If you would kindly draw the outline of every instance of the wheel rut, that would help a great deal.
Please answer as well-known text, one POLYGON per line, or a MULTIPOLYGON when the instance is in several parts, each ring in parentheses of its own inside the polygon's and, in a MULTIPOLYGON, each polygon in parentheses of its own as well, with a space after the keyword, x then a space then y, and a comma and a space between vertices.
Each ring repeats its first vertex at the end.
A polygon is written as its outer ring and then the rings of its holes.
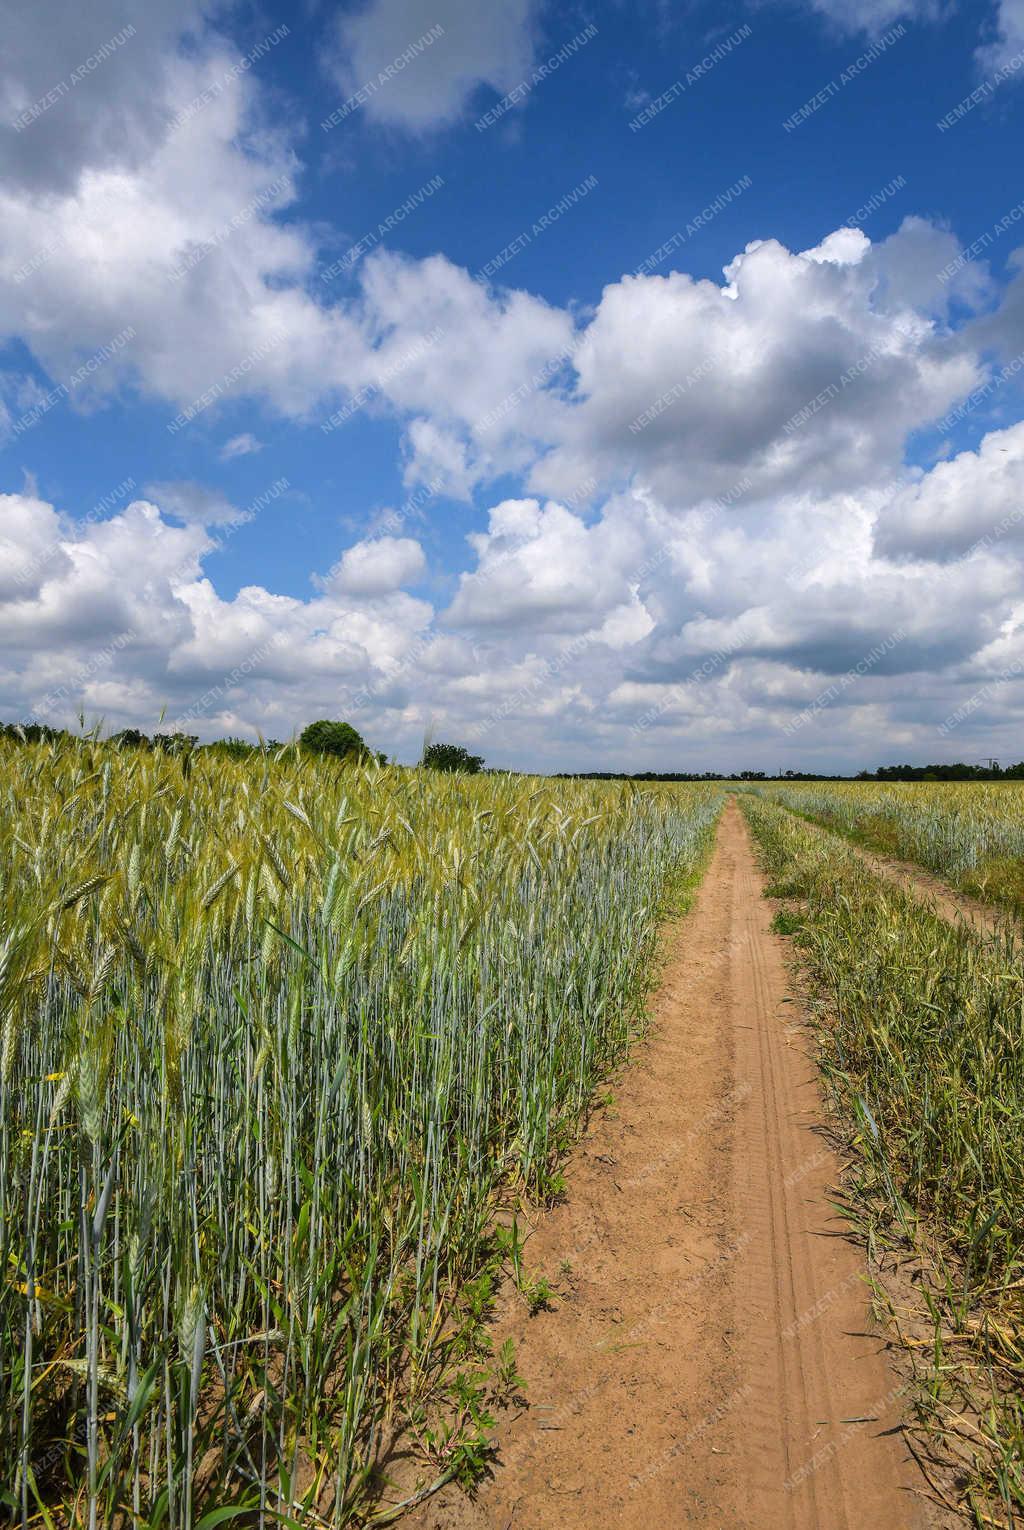
POLYGON ((916 863, 881 854, 853 841, 825 822, 811 818, 811 822, 825 834, 833 836, 843 847, 861 860, 867 868, 882 880, 906 893, 950 923, 965 925, 982 937, 996 935, 1005 930, 1020 932, 1020 920, 1008 909, 961 891, 934 873, 916 863))
POLYGON ((567 1165, 565 1201, 538 1216, 526 1244, 524 1265, 555 1280, 561 1293, 555 1311, 530 1318, 514 1292, 505 1296, 494 1339, 514 1338, 530 1405, 501 1419, 494 1472, 472 1500, 450 1487, 414 1511, 405 1522, 422 1530, 665 1530, 678 1526, 762 1530, 921 1530, 935 1522, 921 1495, 924 1485, 899 1434, 901 1388, 870 1317, 863 1255, 848 1239, 828 1196, 839 1167, 822 1134, 819 1084, 745 823, 731 798, 692 912, 664 932, 665 962, 650 1033, 615 1088, 615 1106, 596 1115, 567 1165))

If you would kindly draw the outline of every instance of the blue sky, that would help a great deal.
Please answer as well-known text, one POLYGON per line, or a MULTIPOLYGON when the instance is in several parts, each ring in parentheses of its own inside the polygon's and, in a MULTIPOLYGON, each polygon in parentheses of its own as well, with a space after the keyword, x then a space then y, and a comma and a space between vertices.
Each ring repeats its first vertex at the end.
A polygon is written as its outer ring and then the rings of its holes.
POLYGON ((525 768, 852 768, 896 759, 1021 758, 1021 525, 1024 521, 1024 184, 1024 4, 869 0, 704 5, 374 0, 362 5, 272 6, 46 1, 11 16, 0 88, 0 717, 182 730, 286 737, 316 716, 349 716, 377 748, 414 760, 426 732, 472 744, 492 763, 525 768))

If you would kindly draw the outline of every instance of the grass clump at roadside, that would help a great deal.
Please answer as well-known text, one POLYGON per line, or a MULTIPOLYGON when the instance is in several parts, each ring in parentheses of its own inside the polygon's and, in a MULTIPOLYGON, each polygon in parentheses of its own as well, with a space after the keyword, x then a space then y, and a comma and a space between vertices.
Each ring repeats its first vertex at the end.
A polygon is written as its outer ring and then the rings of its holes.
POLYGON ((515 1356, 490 1354, 485 1324, 504 1250, 494 1208, 508 1191, 546 1196, 598 1083, 636 1037, 663 897, 701 863, 719 803, 707 787, 637 789, 493 776, 473 778, 299 759, 291 749, 246 760, 115 749, 88 739, 0 746, 0 1519, 55 1527, 140 1525, 205 1530, 234 1516, 249 1524, 344 1525, 378 1519, 397 1439, 416 1456, 408 1496, 482 1470, 494 1410, 516 1389, 515 1356))
POLYGON ((940 919, 908 895, 883 882, 838 841, 760 797, 748 796, 742 802, 771 880, 768 894, 789 900, 781 912, 826 1000, 818 1017, 819 1061, 853 1154, 848 1206, 882 1268, 914 1275, 898 1281, 898 1332, 913 1362, 917 1423, 954 1475, 963 1504, 978 1526, 1017 1525, 1024 1510, 1024 948, 1012 932, 986 939, 940 919))

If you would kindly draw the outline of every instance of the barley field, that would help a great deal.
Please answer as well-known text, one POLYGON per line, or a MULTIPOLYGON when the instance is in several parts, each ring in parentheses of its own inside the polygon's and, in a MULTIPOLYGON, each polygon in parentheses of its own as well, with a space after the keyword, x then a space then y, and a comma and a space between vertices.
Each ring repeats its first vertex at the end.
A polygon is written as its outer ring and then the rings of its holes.
POLYGON ((659 912, 668 891, 693 875, 712 834, 719 794, 704 786, 658 789, 319 764, 284 750, 243 763, 204 753, 189 758, 68 739, 52 744, 0 743, 0 1513, 15 1523, 60 1527, 140 1524, 206 1530, 219 1523, 338 1525, 387 1519, 375 1506, 395 1439, 414 1444, 410 1493, 478 1471, 496 1399, 516 1383, 513 1354, 490 1354, 484 1327, 496 1256, 517 1260, 515 1225, 494 1217, 502 1195, 557 1191, 559 1162, 600 1080, 638 1034, 659 912))
POLYGON ((876 850, 916 861, 963 890, 1024 913, 1024 784, 1015 782, 911 783, 842 782, 766 786, 758 789, 765 795, 876 850))

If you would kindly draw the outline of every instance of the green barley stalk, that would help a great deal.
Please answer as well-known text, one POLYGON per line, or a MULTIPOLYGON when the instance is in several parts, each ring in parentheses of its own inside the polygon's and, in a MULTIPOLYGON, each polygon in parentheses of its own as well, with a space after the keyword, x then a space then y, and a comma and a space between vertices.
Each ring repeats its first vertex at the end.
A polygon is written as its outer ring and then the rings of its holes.
POLYGON ((256 1522, 349 1525, 370 1512, 389 1435, 407 1424, 425 1448, 410 1497, 477 1458, 487 1400, 465 1392, 467 1363, 487 1369, 473 1324, 489 1278, 488 1223, 502 1188, 543 1195, 596 1085, 635 1038, 663 887, 671 875, 700 863, 719 803, 704 786, 627 791, 615 785, 313 764, 290 748, 248 764, 202 752, 190 767, 164 753, 116 751, 90 738, 35 745, 0 742, 0 1485, 0 1513, 24 1528, 42 1510, 60 1527, 151 1523, 186 1530, 217 1510, 256 1522))

